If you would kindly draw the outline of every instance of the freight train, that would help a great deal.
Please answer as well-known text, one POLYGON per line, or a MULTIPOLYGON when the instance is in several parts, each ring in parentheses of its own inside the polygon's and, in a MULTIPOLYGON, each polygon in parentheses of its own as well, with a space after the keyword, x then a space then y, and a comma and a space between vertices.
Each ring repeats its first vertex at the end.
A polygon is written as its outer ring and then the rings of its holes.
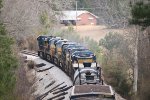
POLYGON ((110 85, 104 85, 103 80, 101 77, 101 67, 97 64, 96 60, 96 56, 92 51, 78 43, 71 41, 70 41, 66 39, 62 39, 61 37, 51 36, 46 36, 42 35, 37 38, 38 46, 38 55, 39 57, 48 61, 54 64, 64 71, 72 80, 74 85, 72 91, 70 98, 72 100, 87 100, 85 97, 89 98, 88 100, 116 100, 115 99, 114 93, 110 85), (102 99, 97 99, 99 98, 104 98, 102 99))

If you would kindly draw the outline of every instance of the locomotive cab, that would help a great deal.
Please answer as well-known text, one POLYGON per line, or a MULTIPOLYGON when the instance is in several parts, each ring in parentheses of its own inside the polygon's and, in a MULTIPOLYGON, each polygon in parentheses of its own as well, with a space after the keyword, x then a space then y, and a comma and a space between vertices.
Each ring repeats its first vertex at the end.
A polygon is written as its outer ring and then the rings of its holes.
POLYGON ((86 50, 82 51, 75 51, 71 56, 73 67, 73 68, 77 69, 79 65, 79 68, 89 67, 93 67, 93 68, 97 67, 96 59, 96 55, 92 52, 89 50, 86 50))

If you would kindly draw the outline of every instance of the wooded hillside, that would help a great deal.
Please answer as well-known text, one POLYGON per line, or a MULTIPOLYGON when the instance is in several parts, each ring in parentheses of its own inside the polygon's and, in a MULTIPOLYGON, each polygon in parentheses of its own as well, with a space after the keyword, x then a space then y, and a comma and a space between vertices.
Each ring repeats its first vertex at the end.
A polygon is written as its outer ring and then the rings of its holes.
POLYGON ((129 7, 130 0, 78 0, 78 9, 82 10, 86 10, 90 11, 96 15, 99 16, 99 20, 98 18, 99 24, 103 24, 113 28, 122 28, 126 27, 128 23, 128 19, 130 14, 130 5, 129 7))

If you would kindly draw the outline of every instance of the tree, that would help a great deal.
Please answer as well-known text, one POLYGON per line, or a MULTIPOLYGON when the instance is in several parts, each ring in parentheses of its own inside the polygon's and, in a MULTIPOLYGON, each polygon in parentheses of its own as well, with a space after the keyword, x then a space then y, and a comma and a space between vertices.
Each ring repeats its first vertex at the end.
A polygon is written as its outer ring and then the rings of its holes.
POLYGON ((148 68, 149 67, 150 67, 149 61, 150 57, 149 53, 150 47, 147 45, 150 45, 150 32, 147 30, 149 30, 150 22, 150 2, 146 0, 144 1, 135 3, 132 5, 130 6, 132 7, 131 11, 132 19, 129 21, 131 25, 132 24, 138 26, 138 28, 137 29, 141 31, 138 35, 137 33, 136 41, 136 47, 135 57, 137 61, 135 63, 137 67, 135 67, 135 71, 134 86, 134 92, 139 95, 138 96, 140 100, 148 100, 150 95, 150 89, 148 89, 147 84, 150 81, 147 78, 147 76, 150 71, 148 68), (144 87, 146 86, 147 88, 144 87))
POLYGON ((131 10, 132 18, 130 21, 130 24, 139 25, 143 27, 147 27, 150 26, 150 3, 143 4, 145 3, 143 2, 138 2, 134 5, 133 5, 131 10))
POLYGON ((128 24, 128 20, 130 13, 130 9, 129 4, 128 6, 130 0, 78 0, 78 5, 79 5, 78 9, 81 10, 86 10, 91 12, 98 16, 99 18, 97 19, 100 24, 103 24, 110 27, 115 28, 123 28, 127 26, 128 24))
MULTIPOLYGON (((12 97, 14 86, 15 88, 15 76, 14 71, 17 66, 17 60, 15 56, 13 54, 12 46, 14 43, 14 39, 9 36, 8 36, 4 25, 0 21, 0 99, 3 100, 8 100, 8 99, 10 100, 14 97, 12 97)), ((0 10, 2 6, 2 0, 0 0, 0 10)))
POLYGON ((57 11, 65 10, 66 9, 70 9, 72 5, 73 1, 74 0, 29 0, 31 1, 25 0, 11 0, 11 3, 10 0, 4 0, 3 3, 3 8, 1 11, 1 17, 3 21, 6 26, 6 28, 9 34, 13 35, 15 38, 19 40, 20 37, 23 36, 28 36, 32 34, 34 34, 42 30, 43 26, 43 24, 41 24, 40 19, 41 15, 46 12, 50 21, 50 22, 54 20, 56 25, 58 21, 57 22, 57 18, 56 20, 57 11))
POLYGON ((105 81, 109 84, 113 86, 118 93, 125 97, 129 99, 131 95, 132 77, 133 76, 129 74, 132 74, 132 64, 134 62, 129 62, 134 60, 133 59, 132 56, 131 58, 132 52, 129 47, 129 43, 123 36, 123 35, 115 33, 109 33, 103 38, 105 39, 101 39, 99 43, 100 45, 103 49, 103 56, 102 67, 104 71, 104 73, 105 81), (131 73, 128 72, 130 72, 131 70, 131 73))

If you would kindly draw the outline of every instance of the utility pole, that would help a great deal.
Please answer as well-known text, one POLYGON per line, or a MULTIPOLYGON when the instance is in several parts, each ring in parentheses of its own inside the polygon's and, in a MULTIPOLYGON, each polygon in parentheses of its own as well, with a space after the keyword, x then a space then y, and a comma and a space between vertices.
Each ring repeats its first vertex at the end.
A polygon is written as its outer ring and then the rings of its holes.
POLYGON ((77 30, 77 9, 78 5, 77 4, 77 0, 76 1, 76 32, 77 30))

